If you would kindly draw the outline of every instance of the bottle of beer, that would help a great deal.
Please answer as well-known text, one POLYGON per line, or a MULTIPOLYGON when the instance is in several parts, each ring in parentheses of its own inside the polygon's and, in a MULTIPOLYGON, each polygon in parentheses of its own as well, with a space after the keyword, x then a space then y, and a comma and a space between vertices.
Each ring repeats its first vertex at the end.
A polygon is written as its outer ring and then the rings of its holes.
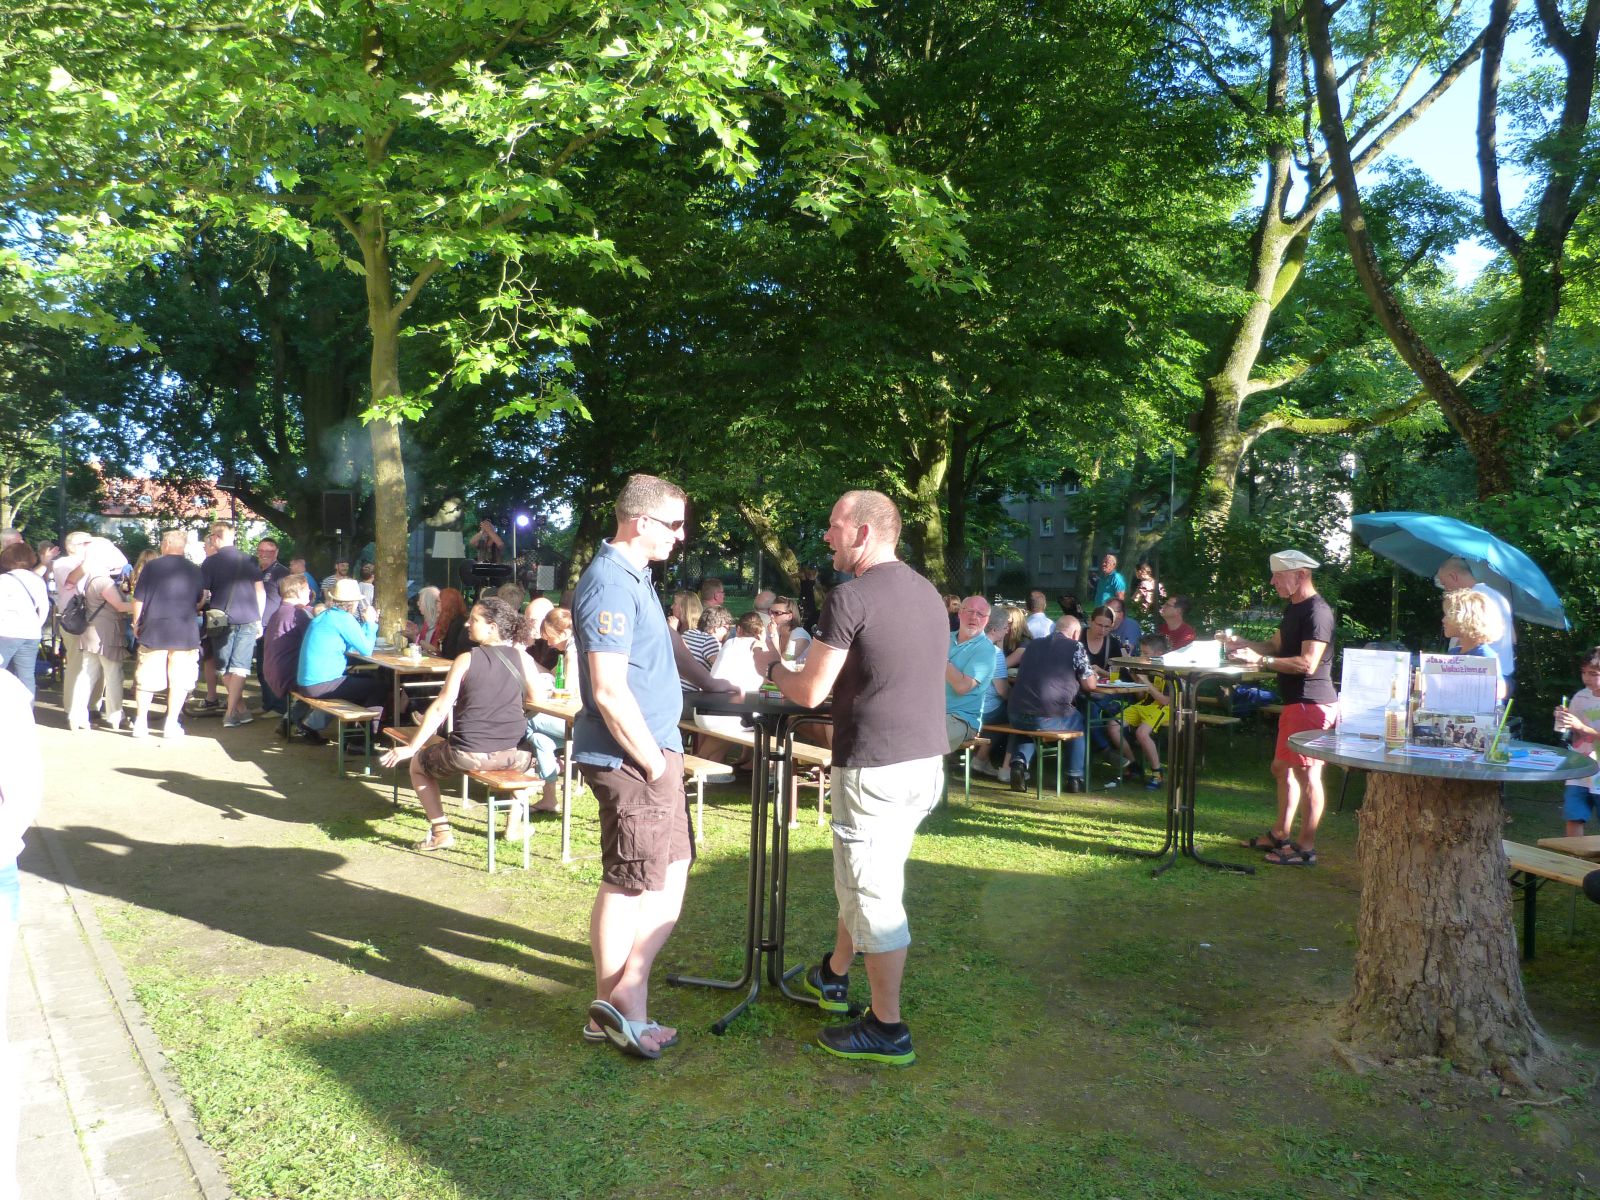
POLYGON ((554 688, 558 692, 566 689, 564 669, 565 654, 564 653, 559 656, 555 665, 553 674, 554 688))
POLYGON ((1401 680, 1397 676, 1392 683, 1390 700, 1385 708, 1384 721, 1384 743, 1386 749, 1399 749, 1405 745, 1408 731, 1408 708, 1401 694, 1401 680))

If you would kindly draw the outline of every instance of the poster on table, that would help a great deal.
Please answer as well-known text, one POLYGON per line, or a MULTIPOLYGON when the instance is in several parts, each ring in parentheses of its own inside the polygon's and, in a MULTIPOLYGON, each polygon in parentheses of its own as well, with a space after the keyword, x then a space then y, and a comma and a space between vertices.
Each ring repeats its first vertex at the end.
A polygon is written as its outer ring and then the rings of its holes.
POLYGON ((1405 701, 1409 694, 1411 657, 1408 651, 1349 649, 1343 653, 1339 698, 1338 737, 1343 738, 1382 738, 1384 734, 1385 710, 1398 686, 1400 699, 1405 701))
POLYGON ((1444 654, 1421 654, 1420 660, 1423 688, 1422 702, 1413 719, 1410 741, 1415 745, 1457 748, 1482 751, 1492 742, 1499 723, 1498 700, 1498 661, 1492 658, 1444 654))

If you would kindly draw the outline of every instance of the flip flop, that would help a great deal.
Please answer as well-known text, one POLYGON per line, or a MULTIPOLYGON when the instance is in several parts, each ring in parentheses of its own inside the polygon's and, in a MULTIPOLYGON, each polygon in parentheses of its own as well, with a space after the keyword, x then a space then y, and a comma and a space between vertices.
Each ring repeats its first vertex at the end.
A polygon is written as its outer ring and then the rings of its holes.
POLYGON ((601 1028, 612 1044, 623 1053, 647 1059, 659 1058, 660 1050, 650 1050, 639 1041, 637 1030, 648 1023, 635 1023, 628 1020, 609 1002, 597 999, 588 1007, 588 1017, 601 1028))
POLYGON ((676 1031, 669 1040, 659 1040, 662 1028, 657 1021, 651 1020, 643 1023, 629 1022, 633 1027, 636 1036, 651 1036, 657 1038, 657 1046, 659 1050, 665 1050, 676 1046, 680 1039, 676 1031))
POLYGON ((609 1041, 608 1035, 604 1029, 591 1028, 587 1022, 581 1027, 581 1037, 584 1042, 592 1044, 603 1044, 609 1041))

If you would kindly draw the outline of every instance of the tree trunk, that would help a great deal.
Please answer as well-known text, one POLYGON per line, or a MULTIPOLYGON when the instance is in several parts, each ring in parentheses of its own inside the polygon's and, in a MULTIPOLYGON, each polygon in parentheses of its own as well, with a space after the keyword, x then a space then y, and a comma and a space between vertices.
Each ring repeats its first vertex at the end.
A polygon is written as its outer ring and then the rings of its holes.
POLYGON ((1505 819, 1496 785, 1376 772, 1370 774, 1360 819, 1359 856, 1362 879, 1353 995, 1341 1014, 1342 1035, 1362 1051, 1384 1060, 1438 1057, 1468 1072, 1491 1070, 1514 1082, 1530 1082, 1536 1061, 1550 1050, 1526 1002, 1512 925, 1507 862, 1501 842, 1505 819))
MULTIPOLYGON (((369 422, 373 469, 376 558, 376 601, 380 614, 379 635, 398 645, 406 617, 409 562, 407 486, 398 425, 384 416, 369 422)), ((372 388, 374 401, 400 396, 397 337, 392 327, 373 331, 372 388)))
POLYGON ((918 454, 907 464, 911 473, 905 481, 906 498, 902 508, 904 538, 920 571, 942 592, 948 590, 946 563, 946 544, 941 501, 950 461, 948 440, 945 435, 946 424, 940 423, 930 430, 928 436, 917 448, 918 454))
MULTIPOLYGON (((794 551, 783 539, 768 514, 751 502, 740 500, 736 502, 738 510, 756 537, 760 552, 764 553, 783 580, 783 591, 791 596, 797 593, 800 584, 798 558, 794 551)), ((762 587, 772 587, 771 583, 763 581, 762 587)))
MULTIPOLYGON (((946 539, 944 560, 946 578, 951 589, 965 595, 971 584, 967 545, 968 474, 971 449, 966 426, 957 423, 951 433, 949 466, 945 478, 946 539)), ((979 591, 985 585, 980 572, 979 591)))

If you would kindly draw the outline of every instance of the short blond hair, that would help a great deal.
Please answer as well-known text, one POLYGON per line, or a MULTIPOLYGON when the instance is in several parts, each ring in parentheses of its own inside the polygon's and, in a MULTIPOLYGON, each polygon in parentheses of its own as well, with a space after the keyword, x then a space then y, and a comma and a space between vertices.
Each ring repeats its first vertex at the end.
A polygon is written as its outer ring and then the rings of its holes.
POLYGON ((291 574, 280 578, 277 582, 278 593, 282 599, 289 599, 294 596, 310 597, 310 584, 308 578, 303 574, 291 574))
POLYGON ((1471 589, 1458 589, 1445 594, 1443 598, 1443 616, 1456 625, 1460 637, 1480 644, 1494 642, 1504 635, 1502 616, 1484 594, 1471 589))
POLYGON ((893 500, 881 492, 863 489, 847 491, 841 498, 845 506, 845 511, 853 523, 867 525, 873 529, 877 540, 890 545, 898 543, 902 525, 901 515, 893 500))
POLYGON ((629 476, 617 498, 615 509, 618 520, 624 520, 652 515, 651 510, 665 500, 687 500, 686 493, 678 486, 658 477, 640 473, 629 476))

